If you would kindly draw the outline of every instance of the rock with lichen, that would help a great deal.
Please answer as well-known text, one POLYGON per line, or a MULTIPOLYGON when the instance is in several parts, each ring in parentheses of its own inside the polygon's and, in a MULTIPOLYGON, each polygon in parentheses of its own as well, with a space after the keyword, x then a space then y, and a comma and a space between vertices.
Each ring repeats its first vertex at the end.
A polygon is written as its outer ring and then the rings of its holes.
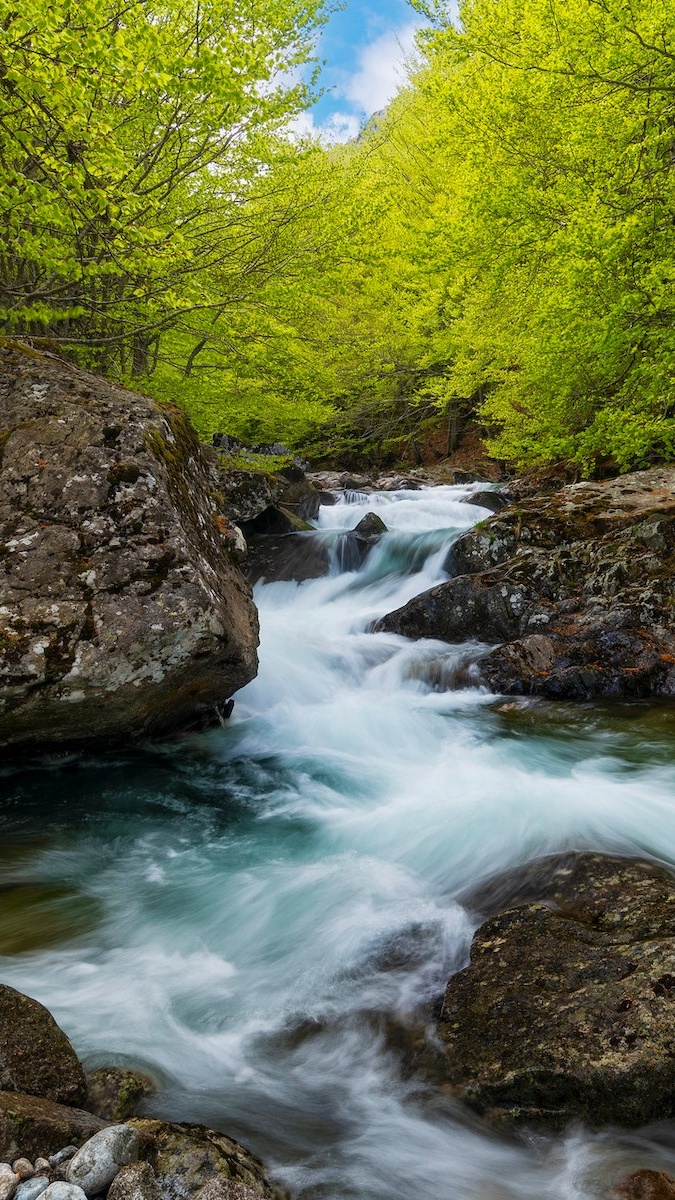
POLYGON ((193 723, 216 719, 218 707, 255 675, 258 622, 249 589, 233 558, 235 533, 218 508, 215 452, 202 447, 183 414, 51 357, 5 345, 0 356, 0 747, 101 746, 162 734, 193 723))
POLYGON ((470 965, 449 980, 437 1028, 441 1052, 433 1070, 437 1081, 470 1107, 496 1124, 561 1127, 579 1118, 596 1126, 609 1123, 632 1126, 675 1116, 675 1059, 672 1052, 672 1015, 675 992, 675 880, 672 873, 652 863, 587 853, 551 856, 496 882, 464 900, 471 908, 498 909, 479 929, 472 944, 470 965))
POLYGON ((376 628, 416 638, 502 643, 481 657, 481 679, 496 693, 542 696, 549 699, 640 698, 675 695, 675 593, 671 584, 675 570, 675 467, 661 467, 611 480, 568 485, 551 494, 527 495, 461 537, 450 550, 445 567, 453 577, 382 619, 376 628))

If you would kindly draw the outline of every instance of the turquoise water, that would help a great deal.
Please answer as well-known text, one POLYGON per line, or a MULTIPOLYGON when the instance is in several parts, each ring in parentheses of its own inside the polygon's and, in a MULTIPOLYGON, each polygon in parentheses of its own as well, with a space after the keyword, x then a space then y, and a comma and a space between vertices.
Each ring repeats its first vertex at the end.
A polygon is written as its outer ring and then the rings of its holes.
POLYGON ((0 914, 1 978, 47 1004, 90 1066, 116 1062, 144 1067, 160 1080, 155 1112, 219 1126, 254 1148, 301 1200, 571 1200, 599 1197, 608 1180, 629 1165, 675 1169, 675 1145, 666 1126, 633 1134, 574 1130, 565 1138, 506 1142, 403 1078, 386 1033, 391 1021, 418 1021, 440 995, 449 974, 466 963, 475 920, 457 900, 466 886, 542 853, 588 847, 675 860, 675 728, 670 710, 635 706, 601 709, 507 703, 481 691, 472 665, 481 649, 368 633, 370 622, 441 579, 448 544, 486 512, 461 502, 470 488, 441 488, 351 499, 321 512, 318 536, 331 541, 375 507, 390 529, 360 571, 300 584, 278 583, 256 589, 262 624, 261 674, 237 699, 234 716, 225 728, 102 759, 61 759, 3 773, 0 914))

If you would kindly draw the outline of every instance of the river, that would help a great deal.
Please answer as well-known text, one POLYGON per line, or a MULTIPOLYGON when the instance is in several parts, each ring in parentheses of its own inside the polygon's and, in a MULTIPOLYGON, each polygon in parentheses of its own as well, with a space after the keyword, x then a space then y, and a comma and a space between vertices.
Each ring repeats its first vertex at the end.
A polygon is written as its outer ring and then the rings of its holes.
POLYGON ((638 853, 675 863, 675 730, 670 710, 637 705, 608 708, 505 703, 479 688, 472 665, 480 649, 368 633, 372 621, 444 578, 442 567, 450 542, 487 512, 463 502, 471 488, 441 487, 412 492, 353 495, 320 513, 317 536, 332 542, 374 508, 390 529, 360 569, 301 584, 276 583, 256 588, 262 631, 260 674, 238 697, 232 719, 221 729, 99 759, 60 759, 3 771, 0 929, 1 979, 47 1004, 89 1067, 113 1062, 145 1068, 161 1082, 153 1111, 222 1128, 256 1150, 300 1200, 579 1200, 600 1196, 607 1177, 643 1165, 675 1171, 675 1142, 667 1125, 633 1133, 571 1131, 564 1137, 507 1141, 403 1077, 386 1033, 392 1022, 415 1019, 437 1000, 450 973, 466 964, 477 918, 457 900, 468 885, 541 854, 572 848, 638 853))

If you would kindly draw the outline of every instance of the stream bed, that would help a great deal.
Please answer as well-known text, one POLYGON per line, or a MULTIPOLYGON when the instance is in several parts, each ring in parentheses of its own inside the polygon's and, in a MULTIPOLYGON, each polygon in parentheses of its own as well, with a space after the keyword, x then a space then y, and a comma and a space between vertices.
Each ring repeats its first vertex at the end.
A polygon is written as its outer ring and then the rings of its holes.
POLYGON ((675 709, 635 704, 607 707, 505 702, 480 689, 473 664, 482 649, 369 633, 372 622, 443 579, 448 546, 487 511, 464 503, 471 487, 349 495, 321 512, 316 535, 332 543, 339 563, 339 536, 373 508, 389 529, 358 571, 334 571, 325 579, 257 586, 262 631, 260 675, 237 698, 233 718, 222 728, 99 759, 63 758, 3 770, 0 858, 0 979, 44 1002, 65 1029, 88 1068, 113 1063, 149 1070, 161 1084, 151 1110, 177 1120, 201 1121, 237 1137, 262 1157, 299 1200, 583 1200, 599 1197, 613 1177, 642 1166, 675 1171, 675 1139, 670 1122, 637 1132, 571 1130, 564 1136, 507 1140, 403 1076, 387 1030, 430 1012, 451 973, 465 966, 478 917, 457 900, 468 886, 544 853, 590 848, 675 862, 675 709))

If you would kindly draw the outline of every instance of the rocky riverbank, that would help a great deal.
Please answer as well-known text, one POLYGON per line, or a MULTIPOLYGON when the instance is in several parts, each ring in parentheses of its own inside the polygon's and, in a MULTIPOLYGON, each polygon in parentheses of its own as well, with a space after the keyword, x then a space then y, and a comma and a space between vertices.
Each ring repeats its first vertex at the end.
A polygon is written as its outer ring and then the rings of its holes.
POLYGON ((548 494, 515 487, 513 503, 460 538, 449 555, 446 568, 453 577, 384 618, 376 628, 415 638, 428 637, 457 643, 469 640, 501 644, 480 659, 482 680, 495 692, 572 700, 668 697, 675 695, 675 596, 672 585, 675 562, 675 467, 662 467, 606 481, 572 484, 548 494))
POLYGON ((0 1086, 0 1126, 0 1166, 0 1198, 8 1200, 92 1200, 93 1196, 115 1200, 230 1200, 283 1200, 285 1193, 270 1183, 262 1163, 243 1147, 225 1135, 198 1125, 168 1122, 137 1114, 152 1086, 146 1078, 121 1068, 100 1069, 87 1077, 71 1043, 42 1004, 0 984, 0 1086))

